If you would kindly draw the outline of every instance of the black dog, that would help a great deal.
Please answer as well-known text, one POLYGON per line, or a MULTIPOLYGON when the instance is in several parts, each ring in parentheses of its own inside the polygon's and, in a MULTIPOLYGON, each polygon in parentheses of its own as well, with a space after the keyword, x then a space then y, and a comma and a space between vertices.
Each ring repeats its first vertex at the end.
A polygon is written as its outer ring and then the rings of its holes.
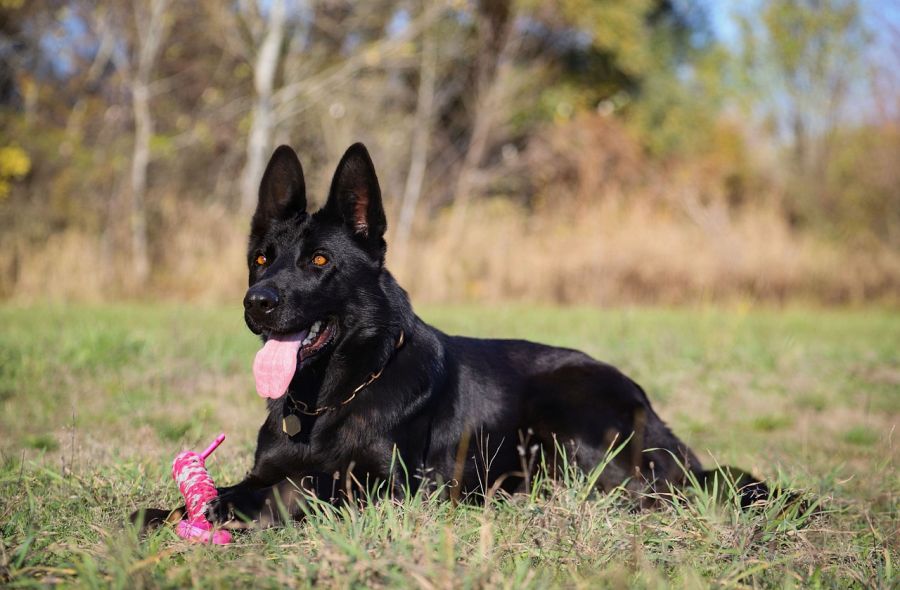
MULTIPOLYGON (((384 267, 386 220, 374 166, 363 144, 351 145, 338 165, 325 207, 308 214, 302 166, 292 148, 281 146, 274 153, 263 176, 249 241, 249 289, 244 300, 246 324, 267 343, 255 364, 259 393, 268 397, 268 418, 260 428, 254 466, 242 483, 223 489, 206 511, 212 522, 235 524, 234 515, 265 525, 278 519, 277 502, 295 514, 304 492, 334 499, 349 481, 362 486, 377 484, 415 489, 424 482, 441 482, 453 497, 480 497, 501 490, 513 492, 522 488, 536 454, 553 476, 562 458, 588 472, 611 450, 624 445, 598 478, 597 486, 605 491, 625 483, 628 489, 658 491, 686 484, 689 472, 702 483, 713 475, 658 417, 640 386, 616 369, 577 351, 517 340, 488 340, 446 335, 417 318, 404 291, 384 267), (297 489, 304 481, 309 491, 297 489)), ((766 486, 740 470, 731 469, 745 505, 768 495, 766 486)), ((149 521, 170 513, 150 511, 149 521)))

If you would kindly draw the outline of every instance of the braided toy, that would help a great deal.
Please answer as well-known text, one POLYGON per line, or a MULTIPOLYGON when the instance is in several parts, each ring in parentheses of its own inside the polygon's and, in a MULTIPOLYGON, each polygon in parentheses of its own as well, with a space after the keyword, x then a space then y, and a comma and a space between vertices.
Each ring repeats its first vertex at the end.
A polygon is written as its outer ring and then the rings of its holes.
POLYGON ((207 520, 204 513, 208 503, 217 496, 217 490, 205 467, 205 460, 226 438, 222 432, 206 450, 199 454, 191 451, 183 451, 176 456, 173 463, 173 476, 186 503, 187 517, 178 523, 176 531, 179 536, 187 540, 220 545, 229 544, 232 540, 232 536, 227 530, 217 529, 207 520))

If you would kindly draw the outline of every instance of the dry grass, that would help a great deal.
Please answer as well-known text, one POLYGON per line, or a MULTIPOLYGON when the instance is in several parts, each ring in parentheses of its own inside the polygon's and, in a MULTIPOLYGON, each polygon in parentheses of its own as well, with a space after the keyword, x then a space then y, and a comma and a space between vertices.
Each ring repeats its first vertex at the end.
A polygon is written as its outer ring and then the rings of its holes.
POLYGON ((398 269, 397 275, 416 297, 429 301, 501 301, 511 299, 538 302, 605 304, 629 302, 676 303, 743 299, 780 302, 794 299, 832 303, 883 300, 896 301, 900 288, 900 255, 884 247, 859 250, 841 248, 791 231, 779 217, 766 211, 748 211, 733 220, 722 212, 700 222, 648 209, 611 205, 570 211, 550 210, 530 217, 509 202, 499 201, 479 205, 468 213, 471 221, 457 239, 446 239, 440 233, 441 219, 429 225, 413 248, 407 267, 398 269))
MULTIPOLYGON (((837 245, 790 229, 780 216, 768 210, 747 210, 736 216, 716 207, 675 209, 623 204, 613 198, 588 207, 543 206, 533 214, 509 201, 499 198, 470 205, 461 234, 446 236, 451 212, 420 225, 406 254, 389 249, 388 266, 418 302, 519 301, 568 304, 671 303, 745 300, 770 302, 809 301, 829 304, 877 301, 896 305, 900 291, 900 253, 879 243, 837 245)), ((72 230, 53 236, 38 247, 10 246, 0 252, 0 268, 7 268, 2 290, 18 301, 96 301, 127 297, 218 302, 239 300, 245 283, 246 222, 217 207, 186 206, 164 210, 165 228, 156 238, 155 269, 149 285, 141 289, 129 284, 128 260, 100 238, 72 230)))

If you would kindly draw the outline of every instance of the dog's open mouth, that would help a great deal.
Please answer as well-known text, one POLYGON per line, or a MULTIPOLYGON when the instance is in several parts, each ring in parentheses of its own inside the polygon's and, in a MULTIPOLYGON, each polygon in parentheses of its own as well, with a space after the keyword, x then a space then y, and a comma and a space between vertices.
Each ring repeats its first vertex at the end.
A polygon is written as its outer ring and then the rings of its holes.
POLYGON ((329 344, 334 332, 334 321, 330 320, 318 321, 314 322, 310 328, 302 332, 306 334, 302 340, 298 353, 301 361, 312 356, 329 344))
POLYGON ((263 347, 256 355, 253 366, 253 370, 258 394, 265 398, 277 399, 284 395, 297 369, 298 364, 315 355, 330 343, 335 333, 335 323, 333 319, 315 321, 310 327, 299 332, 290 334, 274 334, 270 336, 263 347))

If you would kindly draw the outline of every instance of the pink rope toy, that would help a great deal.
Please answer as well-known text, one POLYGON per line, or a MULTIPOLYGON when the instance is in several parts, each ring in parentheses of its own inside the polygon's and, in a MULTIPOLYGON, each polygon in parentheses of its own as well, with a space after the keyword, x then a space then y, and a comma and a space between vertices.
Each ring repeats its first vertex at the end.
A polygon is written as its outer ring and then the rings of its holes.
POLYGON ((221 433, 209 447, 200 454, 190 451, 182 451, 174 458, 172 474, 186 502, 187 517, 178 523, 176 531, 180 537, 192 541, 222 545, 231 543, 232 537, 229 531, 215 528, 206 518, 204 514, 207 504, 217 496, 217 490, 205 467, 205 459, 225 440, 225 434, 221 433))

